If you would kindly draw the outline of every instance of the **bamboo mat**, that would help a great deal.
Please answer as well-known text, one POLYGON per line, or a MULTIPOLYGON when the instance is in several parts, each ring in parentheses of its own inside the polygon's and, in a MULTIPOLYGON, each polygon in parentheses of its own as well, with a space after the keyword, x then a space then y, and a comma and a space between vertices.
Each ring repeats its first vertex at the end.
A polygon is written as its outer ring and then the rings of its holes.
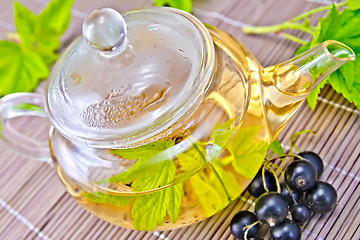
MULTIPOLYGON (((1 143, 0 153, 0 240, 23 239, 150 239, 176 240, 181 239, 234 239, 230 232, 229 226, 231 219, 238 211, 248 209, 253 210, 253 199, 246 193, 224 210, 211 218, 192 226, 172 231, 158 232, 142 232, 129 230, 111 225, 93 216, 78 205, 65 191, 57 176, 49 164, 35 161, 14 153, 1 143)), ((321 180, 326 180, 337 189, 339 204, 333 213, 322 215, 315 215, 307 224, 302 235, 302 239, 360 239, 360 199, 360 160, 360 111, 327 86, 322 92, 315 112, 311 111, 307 105, 302 106, 280 137, 281 142, 288 148, 291 135, 299 130, 310 129, 317 131, 317 135, 305 135, 298 138, 296 142, 300 149, 318 152, 325 162, 325 169, 321 180)), ((203 21, 227 31, 246 44, 264 66, 272 65, 292 57, 298 45, 274 35, 248 36, 242 33, 241 28, 246 25, 267 25, 279 23, 318 6, 322 6, 330 1, 275 0, 194 0, 194 14, 203 21)), ((115 0, 77 0, 72 12, 73 18, 69 29, 62 39, 64 47, 80 34, 82 21, 91 10, 100 7, 112 7, 120 11, 124 11, 139 7, 152 5, 152 2, 144 0, 135 1, 115 0)), ((47 123, 38 119, 19 119, 16 123, 24 133, 42 139, 46 139, 47 131, 47 123)), ((14 31, 12 3, 10 0, 0 0, 0 38, 4 39, 7 32, 14 31)), ((19 0, 34 11, 39 12, 46 4, 48 0, 19 0)), ((295 35, 306 39, 308 36, 295 31, 295 35)), ((316 18, 323 15, 319 14, 310 19, 316 23, 316 18)))

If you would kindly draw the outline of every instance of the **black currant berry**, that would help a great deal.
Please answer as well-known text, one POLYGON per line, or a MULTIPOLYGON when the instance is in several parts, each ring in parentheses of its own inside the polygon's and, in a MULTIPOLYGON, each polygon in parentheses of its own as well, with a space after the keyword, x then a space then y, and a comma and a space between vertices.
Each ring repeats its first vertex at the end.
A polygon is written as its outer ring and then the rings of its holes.
POLYGON ((260 196, 255 202, 255 213, 257 217, 260 221, 268 223, 271 227, 281 222, 286 218, 288 211, 288 206, 286 202, 281 196, 281 195, 275 192, 267 192, 260 196))
MULTIPOLYGON (((305 152, 301 152, 297 155, 299 155, 305 159, 303 160, 305 160, 311 163, 317 172, 317 175, 319 179, 322 173, 323 173, 324 165, 322 159, 316 153, 309 151, 303 151, 305 152)), ((300 158, 295 158, 295 160, 298 159, 300 158)))
POLYGON ((333 186, 325 182, 323 182, 319 181, 315 186, 315 187, 306 193, 305 198, 305 203, 310 209, 316 213, 320 213, 321 214, 326 213, 332 211, 336 207, 337 201, 337 193, 333 186))
POLYGON ((287 202, 290 207, 294 205, 296 203, 300 202, 300 200, 302 193, 298 192, 299 191, 292 190, 292 196, 291 196, 288 188, 285 183, 281 183, 280 185, 281 189, 281 195, 283 199, 287 202), (296 202, 293 201, 295 200, 296 202))
POLYGON ((315 169, 312 165, 312 164, 307 161, 303 160, 298 160, 290 163, 285 171, 285 181, 288 186, 292 189, 301 192, 309 190, 314 187, 317 181, 317 173, 315 169))
POLYGON ((273 240, 300 240, 301 238, 301 229, 294 221, 287 219, 286 220, 279 224, 271 228, 271 236, 273 240))
MULTIPOLYGON (((251 195, 257 198, 267 191, 264 189, 262 174, 262 169, 260 169, 260 170, 256 175, 252 181, 249 185, 247 189, 251 195)), ((265 182, 267 187, 269 191, 276 191, 277 189, 276 182, 275 178, 273 174, 267 170, 265 170, 264 174, 265 178, 265 182)))
POLYGON ((302 225, 308 221, 311 217, 311 211, 305 204, 301 203, 296 203, 298 204, 294 204, 290 209, 290 213, 291 211, 292 218, 298 225, 302 225))
MULTIPOLYGON (((258 221, 257 217, 252 212, 246 211, 241 211, 235 215, 232 220, 230 226, 231 232, 235 238, 242 240, 244 239, 244 234, 246 229, 243 227, 248 226, 252 224, 257 221, 258 221)), ((256 224, 249 229, 247 233, 247 237, 248 239, 256 237, 258 232, 260 231, 260 224, 256 224)))

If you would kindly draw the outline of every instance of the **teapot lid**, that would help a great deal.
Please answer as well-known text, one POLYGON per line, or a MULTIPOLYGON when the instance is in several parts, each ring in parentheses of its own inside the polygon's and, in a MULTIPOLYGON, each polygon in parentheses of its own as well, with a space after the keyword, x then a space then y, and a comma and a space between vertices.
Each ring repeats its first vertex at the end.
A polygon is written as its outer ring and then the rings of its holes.
POLYGON ((46 98, 46 107, 53 125, 67 138, 72 141, 81 141, 89 145, 111 147, 126 145, 145 140, 157 135, 178 122, 180 118, 194 111, 196 107, 201 101, 211 81, 214 62, 214 47, 208 31, 202 23, 190 14, 179 10, 168 8, 151 8, 131 11, 121 15, 115 10, 108 8, 93 11, 85 20, 83 24, 83 36, 78 38, 64 53, 54 67, 49 80, 48 92, 46 98))

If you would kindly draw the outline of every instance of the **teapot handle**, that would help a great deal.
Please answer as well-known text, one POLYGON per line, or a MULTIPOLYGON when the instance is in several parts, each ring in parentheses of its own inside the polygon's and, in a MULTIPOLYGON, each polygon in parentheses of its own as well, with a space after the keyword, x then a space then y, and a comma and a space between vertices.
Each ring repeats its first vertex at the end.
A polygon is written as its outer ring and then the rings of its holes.
POLYGON ((21 154, 34 159, 49 162, 50 164, 51 160, 49 149, 49 145, 47 141, 40 141, 25 135, 17 130, 12 124, 11 119, 22 117, 31 116, 46 118, 48 117, 44 109, 44 100, 43 96, 37 93, 15 93, 3 97, 0 101, 0 139, 14 151, 21 154))

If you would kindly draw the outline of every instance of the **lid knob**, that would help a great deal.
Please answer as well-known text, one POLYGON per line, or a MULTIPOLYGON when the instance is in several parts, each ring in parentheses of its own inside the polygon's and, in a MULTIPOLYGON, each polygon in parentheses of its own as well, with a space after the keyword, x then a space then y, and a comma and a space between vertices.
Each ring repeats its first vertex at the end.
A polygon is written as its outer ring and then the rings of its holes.
POLYGON ((125 42, 126 38, 126 24, 124 19, 119 12, 113 9, 109 8, 101 8, 103 9, 98 9, 89 14, 89 15, 85 20, 82 27, 83 36, 91 46, 98 49, 102 51, 113 51, 119 47, 125 42))

